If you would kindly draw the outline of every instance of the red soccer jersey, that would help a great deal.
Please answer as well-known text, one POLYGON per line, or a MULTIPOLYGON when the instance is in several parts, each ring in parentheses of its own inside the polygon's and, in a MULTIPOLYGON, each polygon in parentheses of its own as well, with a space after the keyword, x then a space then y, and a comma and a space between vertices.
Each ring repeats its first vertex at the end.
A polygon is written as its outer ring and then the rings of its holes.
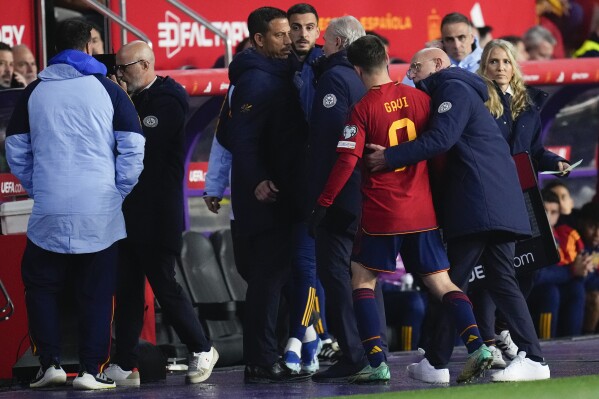
MULTIPOLYGON (((430 230, 438 226, 433 206, 426 160, 419 163, 388 172, 370 173, 363 167, 362 189, 363 199, 362 228, 367 234, 399 234, 430 230)), ((337 147, 337 152, 351 153, 362 159, 365 143, 377 144, 388 147, 415 139, 417 135, 425 130, 430 115, 430 99, 428 95, 414 88, 395 82, 371 88, 363 98, 356 104, 344 129, 343 136, 337 147)))

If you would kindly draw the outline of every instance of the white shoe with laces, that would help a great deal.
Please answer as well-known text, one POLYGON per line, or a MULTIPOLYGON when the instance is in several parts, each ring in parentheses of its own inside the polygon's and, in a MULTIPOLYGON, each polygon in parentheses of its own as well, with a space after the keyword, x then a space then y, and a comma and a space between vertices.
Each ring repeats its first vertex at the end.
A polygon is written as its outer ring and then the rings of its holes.
POLYGON ((449 384, 450 380, 449 370, 447 368, 441 369, 435 369, 429 362, 425 357, 423 360, 418 363, 413 363, 407 366, 408 376, 414 379, 432 384, 449 384))
POLYGON ((511 338, 509 330, 503 330, 500 334, 495 336, 497 346, 510 360, 515 359, 518 353, 518 348, 511 338))
POLYGON ((130 371, 123 370, 118 364, 110 364, 104 371, 105 375, 116 383, 117 386, 140 386, 140 375, 138 369, 135 368, 130 371))
POLYGON ((58 365, 52 364, 45 370, 41 366, 34 380, 30 384, 30 388, 34 389, 62 385, 66 384, 67 377, 65 371, 58 365))
POLYGON ((191 353, 186 378, 186 382, 192 384, 203 382, 209 378, 216 363, 218 361, 219 355, 215 348, 211 347, 210 351, 197 353, 193 352, 191 353))
POLYGON ((498 348, 495 346, 490 346, 488 347, 491 352, 493 356, 493 360, 491 366, 492 369, 505 369, 507 365, 505 361, 502 356, 502 351, 498 348))
POLYGON ((90 374, 85 371, 81 371, 78 375, 73 381, 73 388, 77 390, 92 390, 109 389, 116 388, 115 382, 107 377, 104 373, 99 373, 95 375, 90 374))
POLYGON ((537 362, 525 357, 527 352, 521 351, 510 363, 506 368, 491 375, 491 381, 496 382, 531 381, 538 380, 550 379, 550 371, 548 365, 543 362, 537 362))

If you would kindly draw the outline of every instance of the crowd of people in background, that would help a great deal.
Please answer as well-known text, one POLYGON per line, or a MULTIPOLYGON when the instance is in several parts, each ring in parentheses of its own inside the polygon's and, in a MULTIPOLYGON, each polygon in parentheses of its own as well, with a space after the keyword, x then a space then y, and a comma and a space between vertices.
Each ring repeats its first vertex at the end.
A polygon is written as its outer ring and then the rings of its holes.
MULTIPOLYGON (((352 15, 332 19, 323 35, 324 47, 316 44, 320 36, 317 10, 307 3, 296 4, 286 11, 271 7, 256 8, 248 17, 249 40, 240 44, 229 68, 230 88, 223 104, 211 152, 204 199, 209 210, 217 214, 227 185, 231 187, 233 214, 231 225, 237 269, 248 284, 244 325, 244 380, 249 383, 300 381, 366 383, 390 381, 384 299, 380 275, 395 273, 400 260, 416 280, 416 286, 430 294, 418 344, 427 350, 422 361, 409 365, 407 376, 430 384, 450 383, 448 368, 457 333, 470 355, 456 381, 471 382, 489 368, 496 368, 492 381, 538 380, 551 378, 538 339, 594 333, 599 329, 599 203, 589 203, 575 210, 565 179, 571 162, 543 148, 540 111, 547 93, 523 84, 521 61, 599 56, 599 24, 587 39, 570 34, 582 14, 575 1, 537 1, 539 23, 522 34, 494 39, 492 26, 475 28, 465 15, 455 12, 443 17, 438 38, 412 56, 402 85, 388 76, 389 41, 375 32, 367 32, 352 15), (516 241, 532 234, 512 155, 528 151, 536 172, 553 171, 561 175, 542 189, 543 201, 559 250, 560 262, 530 273, 516 274, 513 265, 516 241), (276 332, 282 296, 290 297, 290 328, 282 349, 276 332), (473 268, 484 263, 490 283, 468 290, 468 279, 473 268), (319 354, 326 350, 333 366, 320 370, 319 354)), ((209 378, 220 357, 174 278, 174 264, 181 251, 184 124, 188 97, 176 81, 156 75, 153 51, 140 40, 119 48, 114 72, 90 57, 106 51, 99 27, 73 18, 58 25, 59 53, 39 75, 34 54, 24 45, 10 47, 0 42, 0 89, 29 87, 9 126, 6 140, 8 164, 35 202, 23 266, 31 335, 40 356, 41 370, 29 386, 36 388, 65 384, 66 374, 61 369, 54 298, 39 286, 54 289, 61 284, 67 265, 81 263, 86 289, 101 292, 98 298, 81 302, 97 310, 92 321, 81 308, 82 367, 73 386, 87 390, 140 385, 136 346, 143 319, 143 284, 145 276, 190 354, 187 383, 201 383, 209 378), (71 201, 85 202, 88 196, 64 198, 61 204, 37 174, 58 164, 70 171, 66 161, 54 159, 33 143, 45 126, 56 127, 55 108, 36 102, 55 98, 50 88, 72 94, 79 86, 91 90, 115 111, 112 118, 93 121, 102 148, 94 150, 112 181, 88 190, 111 197, 111 207, 98 218, 95 209, 62 209, 74 229, 56 220, 56 209, 71 201), (105 351, 112 314, 107 303, 116 294, 116 357, 109 365, 105 351), (47 282, 40 262, 49 262, 57 271, 53 281, 47 282), (27 113, 27 102, 45 109, 39 116, 27 113), (98 268, 106 267, 105 280, 95 280, 98 268), (90 225, 104 234, 92 234, 90 225)), ((67 111, 72 101, 60 110, 80 133, 82 112, 98 113, 97 105, 81 100, 76 112, 67 111)), ((82 144, 57 139, 59 150, 72 149, 82 144)))

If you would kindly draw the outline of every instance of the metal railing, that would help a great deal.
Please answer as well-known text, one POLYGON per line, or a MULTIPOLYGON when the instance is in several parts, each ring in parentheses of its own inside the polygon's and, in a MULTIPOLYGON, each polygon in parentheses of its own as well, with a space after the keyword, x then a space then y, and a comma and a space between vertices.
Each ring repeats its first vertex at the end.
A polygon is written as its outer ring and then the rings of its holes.
POLYGON ((6 304, 1 308, 0 309, 0 322, 8 320, 12 315, 14 311, 14 305, 10 297, 1 280, 0 281, 0 291, 4 297, 6 302, 6 304))
POLYGON ((146 35, 140 30, 116 14, 108 8, 99 3, 95 0, 82 0, 89 5, 99 13, 108 18, 113 22, 117 23, 119 26, 135 35, 144 41, 152 48, 153 44, 147 35, 146 35))
POLYGON ((205 26, 209 30, 222 39, 225 45, 225 67, 228 67, 232 59, 232 46, 231 41, 227 35, 204 18, 188 7, 177 0, 165 0, 186 14, 194 20, 200 24, 205 26))

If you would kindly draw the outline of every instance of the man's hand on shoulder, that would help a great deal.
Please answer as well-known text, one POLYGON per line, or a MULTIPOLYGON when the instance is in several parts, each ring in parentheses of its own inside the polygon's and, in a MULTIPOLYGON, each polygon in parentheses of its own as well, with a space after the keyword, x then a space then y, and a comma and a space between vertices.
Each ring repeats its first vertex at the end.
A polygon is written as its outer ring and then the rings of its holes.
POLYGON ((274 182, 268 180, 264 180, 257 185, 254 192, 256 197, 260 202, 265 203, 274 203, 277 199, 277 194, 279 191, 274 182))
POLYGON ((390 169, 385 160, 384 152, 386 149, 385 147, 375 144, 366 144, 365 146, 369 151, 364 153, 364 159, 367 167, 370 172, 376 172, 390 169))

